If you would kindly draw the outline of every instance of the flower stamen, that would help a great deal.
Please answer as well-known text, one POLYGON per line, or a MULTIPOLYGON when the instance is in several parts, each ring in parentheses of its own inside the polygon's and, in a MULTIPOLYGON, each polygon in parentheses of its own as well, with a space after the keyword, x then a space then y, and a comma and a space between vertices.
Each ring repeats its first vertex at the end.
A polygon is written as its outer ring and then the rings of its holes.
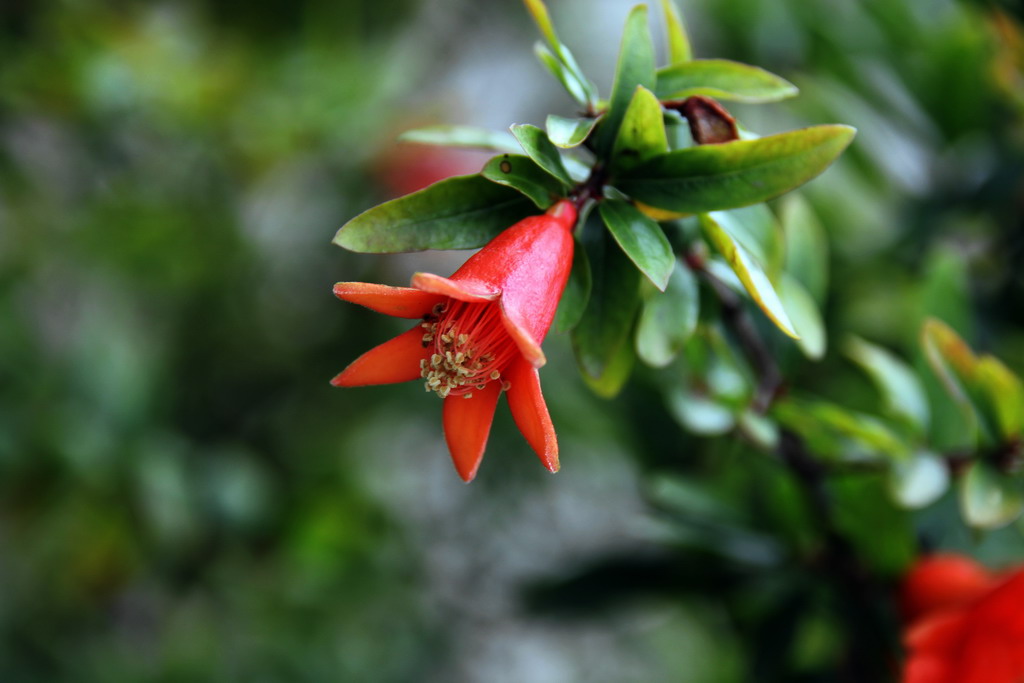
MULTIPOLYGON (((420 366, 426 389, 444 398, 450 395, 460 395, 470 399, 473 390, 483 390, 489 382, 500 380, 503 372, 519 351, 505 328, 497 302, 472 303, 450 300, 445 304, 438 304, 422 325, 425 332, 422 339, 424 348, 433 348, 430 357, 421 361, 420 366)), ((503 380, 502 389, 507 390, 508 382, 503 380)))

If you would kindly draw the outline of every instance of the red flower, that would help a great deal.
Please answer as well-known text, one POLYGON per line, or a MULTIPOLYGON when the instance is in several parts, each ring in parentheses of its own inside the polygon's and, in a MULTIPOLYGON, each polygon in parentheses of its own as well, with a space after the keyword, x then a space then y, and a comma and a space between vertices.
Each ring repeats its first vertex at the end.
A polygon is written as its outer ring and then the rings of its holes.
POLYGON ((411 289, 364 283, 337 283, 333 289, 337 297, 394 317, 423 318, 423 323, 362 355, 331 381, 336 386, 363 386, 423 379, 427 389, 444 399, 443 422, 446 440, 458 474, 467 482, 473 479, 483 455, 499 394, 505 391, 516 424, 545 466, 554 473, 559 469, 556 436, 540 388, 538 370, 546 361, 540 346, 552 322, 572 265, 575 207, 563 199, 542 215, 529 217, 507 229, 469 259, 449 279, 428 273, 415 273, 411 289))
POLYGON ((910 623, 903 638, 909 652, 902 683, 1024 683, 1024 568, 1003 576, 992 574, 970 559, 952 555, 938 555, 920 560, 905 579, 902 594, 904 609, 910 623))

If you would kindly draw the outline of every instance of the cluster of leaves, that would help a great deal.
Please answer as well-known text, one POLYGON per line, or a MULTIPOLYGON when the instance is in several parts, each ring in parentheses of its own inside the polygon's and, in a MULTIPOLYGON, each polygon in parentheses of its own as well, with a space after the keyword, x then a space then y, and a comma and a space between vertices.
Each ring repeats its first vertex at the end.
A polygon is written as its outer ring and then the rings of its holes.
POLYGON ((1016 518, 1024 504, 1020 485, 1007 474, 1015 468, 1023 414, 1020 380, 993 357, 976 358, 949 328, 934 320, 925 327, 922 338, 929 361, 963 411, 971 436, 956 454, 944 454, 928 441, 929 399, 913 370, 890 352, 857 338, 846 342, 845 351, 877 384, 884 398, 881 415, 864 414, 817 399, 790 396, 775 402, 780 380, 748 360, 730 327, 727 299, 747 298, 812 361, 826 353, 826 331, 820 311, 828 286, 826 236, 810 208, 797 194, 787 197, 776 214, 765 202, 792 190, 822 172, 849 145, 855 131, 844 125, 823 125, 762 137, 743 128, 713 99, 758 104, 795 96, 797 88, 780 77, 753 66, 723 59, 694 59, 682 19, 671 0, 662 0, 669 64, 657 68, 645 5, 636 6, 627 17, 611 94, 603 100, 556 32, 543 1, 525 0, 544 40, 535 45, 536 55, 580 108, 579 117, 548 116, 545 128, 519 123, 505 133, 460 126, 438 126, 410 131, 402 139, 418 143, 482 148, 500 152, 476 175, 452 178, 366 211, 341 227, 334 242, 351 251, 377 253, 480 247, 507 226, 568 196, 582 208, 574 268, 556 319, 556 330, 569 333, 581 373, 594 392, 609 398, 619 392, 638 360, 666 371, 661 382, 670 412, 691 432, 710 435, 736 430, 769 451, 778 448, 780 429, 800 435, 818 457, 837 463, 890 467, 893 499, 906 507, 926 506, 946 491, 953 473, 964 472, 961 500, 966 521, 980 527, 999 527, 1016 518))
POLYGON ((584 111, 578 119, 549 115, 545 130, 528 124, 512 125, 510 134, 463 127, 440 126, 412 131, 402 136, 406 141, 487 148, 500 152, 476 175, 452 178, 367 211, 343 226, 334 242, 352 251, 376 253, 478 247, 510 224, 568 195, 579 200, 587 211, 597 205, 599 219, 582 228, 573 275, 560 309, 556 328, 573 331, 574 346, 584 375, 599 394, 611 396, 621 388, 637 355, 654 366, 667 366, 696 328, 698 305, 695 279, 681 258, 710 249, 708 268, 739 284, 786 334, 801 339, 812 356, 824 352, 819 318, 805 286, 783 269, 785 254, 777 221, 763 202, 797 187, 824 170, 853 138, 848 126, 826 125, 761 138, 744 130, 741 139, 713 145, 697 145, 691 131, 695 122, 680 115, 688 98, 710 95, 726 100, 770 103, 796 94, 794 85, 758 68, 726 60, 693 60, 680 16, 670 2, 665 3, 671 64, 657 69, 645 6, 636 7, 628 17, 611 97, 602 101, 566 46, 560 42, 543 3, 532 0, 526 3, 547 42, 536 45, 537 55, 584 111), (687 224, 674 220, 695 215, 687 224))

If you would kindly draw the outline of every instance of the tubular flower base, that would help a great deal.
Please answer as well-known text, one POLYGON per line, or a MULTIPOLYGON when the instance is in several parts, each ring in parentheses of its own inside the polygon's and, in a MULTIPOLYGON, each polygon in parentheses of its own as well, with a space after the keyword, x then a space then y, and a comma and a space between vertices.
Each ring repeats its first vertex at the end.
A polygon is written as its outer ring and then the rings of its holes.
POLYGON ((498 397, 505 391, 515 423, 547 469, 555 473, 559 468, 556 436, 541 391, 537 369, 546 362, 540 346, 552 322, 572 265, 576 209, 564 199, 551 207, 545 214, 526 218, 501 233, 448 278, 426 273, 414 274, 411 288, 347 282, 335 284, 334 293, 340 298, 395 317, 423 319, 416 327, 364 353, 333 379, 332 384, 345 387, 394 383, 422 378, 426 388, 444 399, 443 420, 445 437, 458 474, 467 482, 474 478, 485 449, 498 397))
POLYGON ((919 561, 905 579, 902 594, 904 611, 909 623, 904 636, 908 656, 902 683, 1024 683, 1024 568, 1005 575, 992 574, 970 559, 952 555, 936 555, 919 561))

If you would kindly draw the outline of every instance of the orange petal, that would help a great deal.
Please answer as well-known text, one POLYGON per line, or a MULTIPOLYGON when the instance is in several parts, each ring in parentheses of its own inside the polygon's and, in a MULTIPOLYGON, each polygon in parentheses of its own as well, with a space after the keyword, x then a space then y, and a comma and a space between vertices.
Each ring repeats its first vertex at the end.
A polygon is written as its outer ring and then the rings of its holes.
POLYGON ((524 357, 514 361, 505 373, 510 385, 507 394, 510 409, 516 424, 545 467, 552 472, 559 471, 558 445, 555 431, 541 391, 538 372, 524 357))
POLYGON ((418 326, 368 351, 355 360, 343 371, 330 381, 335 386, 348 387, 396 383, 413 380, 421 377, 420 360, 425 359, 430 352, 422 346, 423 329, 418 326))
POLYGON ((484 453, 498 398, 500 394, 500 383, 491 381, 481 390, 474 390, 470 399, 463 396, 449 396, 444 400, 443 419, 445 437, 456 469, 461 478, 468 483, 474 478, 484 453))
POLYGON ((443 302, 445 297, 413 288, 393 287, 371 283, 353 282, 341 282, 334 285, 334 294, 340 299, 361 305, 386 315, 403 318, 419 318, 429 313, 436 304, 443 302))
POLYGON ((412 278, 412 286, 423 292, 452 298, 466 302, 482 302, 493 301, 499 297, 501 291, 492 285, 475 279, 468 279, 454 280, 429 273, 415 273, 412 278))
POLYGON ((541 368, 546 362, 546 357, 537 341, 528 330, 526 321, 518 319, 514 313, 504 306, 504 299, 501 304, 502 318, 506 329, 510 336, 516 344, 520 352, 534 368, 541 368))

